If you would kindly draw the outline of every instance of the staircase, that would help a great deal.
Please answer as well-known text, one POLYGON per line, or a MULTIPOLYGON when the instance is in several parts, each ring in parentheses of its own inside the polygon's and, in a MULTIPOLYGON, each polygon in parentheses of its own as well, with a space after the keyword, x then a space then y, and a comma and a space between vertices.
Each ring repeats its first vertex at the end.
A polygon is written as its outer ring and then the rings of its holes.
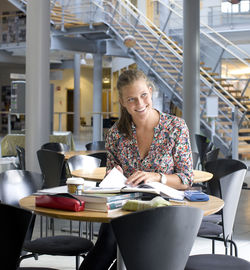
MULTIPOLYGON (((172 103, 180 109, 182 109, 183 100, 182 95, 183 87, 182 83, 183 77, 182 65, 183 61, 182 34, 181 27, 175 26, 171 27, 167 27, 172 17, 181 19, 181 6, 168 6, 163 2, 159 1, 164 8, 168 10, 169 14, 161 30, 152 22, 148 19, 134 6, 128 0, 90 1, 67 1, 68 5, 67 8, 61 6, 59 1, 51 1, 51 21, 55 29, 60 30, 67 33, 66 29, 70 29, 88 24, 91 26, 96 22, 96 14, 99 13, 98 22, 103 22, 108 28, 107 35, 111 38, 129 55, 134 59, 138 67, 148 74, 157 86, 172 103), (136 45, 132 48, 126 48, 123 43, 124 39, 127 35, 133 35, 136 40, 136 45), (89 11, 89 17, 86 21, 86 15, 89 11), (165 33, 167 28, 168 35, 165 33)), ((249 108, 250 102, 249 97, 245 96, 245 90, 235 88, 233 83, 228 79, 220 77, 220 74, 215 70, 219 63, 212 68, 206 65, 206 60, 210 57, 201 51, 200 76, 200 96, 201 128, 202 132, 211 139, 213 138, 214 144, 221 150, 224 155, 229 156, 232 154, 232 148, 240 142, 239 153, 248 152, 248 146, 247 142, 250 141, 250 122, 248 118, 249 108), (219 109, 219 116, 213 121, 206 116, 206 98, 212 95, 218 97, 219 109)), ((224 45, 220 46, 220 41, 213 38, 209 39, 209 31, 215 31, 212 29, 202 29, 201 33, 210 43, 221 49, 216 49, 221 57, 224 51, 238 60, 244 60, 234 52, 230 52, 224 45)), ((27 3, 23 0, 10 0, 23 5, 27 3)))
MULTIPOLYGON (((108 1, 103 1, 103 7, 105 14, 105 20, 114 34, 113 37, 122 47, 123 39, 128 35, 133 35, 136 40, 136 45, 128 51, 135 60, 139 68, 153 78, 155 82, 164 94, 171 99, 174 104, 181 109, 183 101, 182 96, 183 87, 182 84, 183 74, 182 70, 183 56, 183 51, 182 47, 177 40, 176 35, 168 36, 136 9, 130 2, 126 1, 113 1, 113 4, 108 1)), ((221 78, 219 73, 206 66, 205 62, 200 62, 200 97, 201 127, 204 134, 213 139, 215 144, 226 156, 230 156, 232 152, 233 140, 238 140, 233 134, 239 135, 239 142, 245 142, 250 141, 249 130, 247 129, 250 123, 247 114, 249 112, 248 105, 250 104, 249 97, 245 96, 242 91, 234 88, 234 84, 228 82, 226 78, 221 78), (212 95, 218 96, 219 114, 217 118, 213 121, 206 116, 206 98, 212 95)), ((170 11, 177 13, 174 9, 170 11)), ((242 146, 239 151, 242 152, 242 146)))

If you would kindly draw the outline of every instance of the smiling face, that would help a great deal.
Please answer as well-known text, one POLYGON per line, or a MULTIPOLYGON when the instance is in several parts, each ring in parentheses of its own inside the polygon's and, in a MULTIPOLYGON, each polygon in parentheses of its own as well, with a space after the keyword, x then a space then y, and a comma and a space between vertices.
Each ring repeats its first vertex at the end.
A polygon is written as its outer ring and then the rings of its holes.
POLYGON ((152 88, 148 86, 145 79, 141 78, 122 88, 122 97, 120 98, 120 102, 123 107, 125 107, 128 112, 131 116, 134 121, 139 120, 145 120, 149 115, 152 108, 152 88))

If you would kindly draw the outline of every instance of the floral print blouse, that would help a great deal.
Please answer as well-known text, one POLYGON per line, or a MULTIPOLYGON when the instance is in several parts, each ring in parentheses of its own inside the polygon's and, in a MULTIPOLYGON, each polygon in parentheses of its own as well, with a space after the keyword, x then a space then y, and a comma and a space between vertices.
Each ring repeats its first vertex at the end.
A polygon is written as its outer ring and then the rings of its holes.
POLYGON ((154 137, 147 156, 141 161, 136 136, 136 129, 134 124, 132 122, 132 138, 131 140, 119 133, 116 123, 108 132, 106 142, 106 148, 108 152, 107 165, 107 170, 111 169, 116 165, 120 165, 122 168, 125 176, 128 177, 138 170, 150 172, 160 172, 166 174, 176 174, 182 180, 183 184, 192 185, 193 177, 192 153, 189 138, 189 132, 186 124, 184 120, 172 115, 164 113, 160 113, 160 119, 158 124, 154 129, 154 137))

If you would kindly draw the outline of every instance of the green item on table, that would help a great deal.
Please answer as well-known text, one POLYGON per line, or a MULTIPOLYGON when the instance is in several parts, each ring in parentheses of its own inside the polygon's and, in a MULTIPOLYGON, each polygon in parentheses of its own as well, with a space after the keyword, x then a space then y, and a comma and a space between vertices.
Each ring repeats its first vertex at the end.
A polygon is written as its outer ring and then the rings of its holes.
POLYGON ((128 200, 123 206, 122 209, 124 210, 131 211, 135 211, 146 210, 146 209, 158 207, 171 205, 171 203, 159 196, 156 197, 149 201, 132 200, 128 200))

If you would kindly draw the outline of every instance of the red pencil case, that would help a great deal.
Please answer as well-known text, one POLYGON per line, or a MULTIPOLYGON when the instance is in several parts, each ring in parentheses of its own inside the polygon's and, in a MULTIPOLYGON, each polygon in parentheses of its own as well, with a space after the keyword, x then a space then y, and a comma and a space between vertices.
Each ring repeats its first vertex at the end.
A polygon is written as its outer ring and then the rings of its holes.
POLYGON ((79 211, 83 211, 85 206, 85 202, 67 193, 58 193, 60 194, 46 195, 41 195, 36 197, 35 200, 36 206, 41 207, 57 209, 72 211, 78 212, 79 211))

